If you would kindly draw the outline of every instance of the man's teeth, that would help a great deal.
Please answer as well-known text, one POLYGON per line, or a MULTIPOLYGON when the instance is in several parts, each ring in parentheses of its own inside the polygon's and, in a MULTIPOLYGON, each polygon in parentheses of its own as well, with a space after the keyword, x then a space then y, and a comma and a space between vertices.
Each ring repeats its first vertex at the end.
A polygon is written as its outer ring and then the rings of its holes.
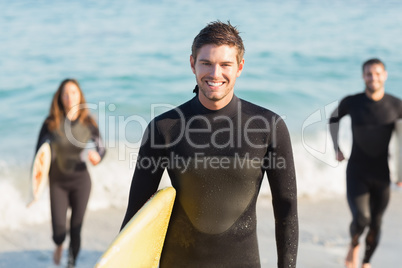
POLYGON ((216 86, 220 86, 224 83, 222 82, 208 82, 207 81, 208 85, 216 87, 216 86))

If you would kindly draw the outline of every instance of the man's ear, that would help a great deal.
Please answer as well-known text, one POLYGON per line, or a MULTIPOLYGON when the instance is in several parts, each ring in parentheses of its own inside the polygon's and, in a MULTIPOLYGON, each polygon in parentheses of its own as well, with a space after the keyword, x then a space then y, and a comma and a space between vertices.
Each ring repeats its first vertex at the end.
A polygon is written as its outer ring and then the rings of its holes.
POLYGON ((239 64, 238 66, 237 77, 239 77, 243 69, 245 61, 244 58, 243 58, 239 64))
POLYGON ((190 63, 192 71, 195 75, 196 72, 195 71, 195 61, 192 55, 190 55, 190 63))

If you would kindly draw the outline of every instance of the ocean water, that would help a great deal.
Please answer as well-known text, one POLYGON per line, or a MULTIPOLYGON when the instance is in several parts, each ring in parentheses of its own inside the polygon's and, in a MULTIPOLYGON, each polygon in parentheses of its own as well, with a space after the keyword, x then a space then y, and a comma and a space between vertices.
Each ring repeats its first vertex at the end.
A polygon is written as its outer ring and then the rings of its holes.
MULTIPOLYGON (((336 164, 327 127, 328 116, 342 97, 362 91, 361 63, 369 58, 378 57, 386 63, 389 74, 386 91, 402 98, 402 36, 399 31, 402 27, 402 3, 395 1, 317 1, 278 1, 216 1, 204 0, 168 1, 158 0, 114 1, 6 1, 0 0, 0 228, 21 228, 25 225, 48 221, 50 216, 47 192, 39 202, 29 209, 25 207, 29 193, 29 175, 35 146, 41 125, 49 110, 51 98, 62 80, 71 77, 79 79, 92 113, 97 119, 108 150, 107 156, 98 167, 91 168, 93 187, 89 209, 126 206, 129 187, 134 167, 135 153, 145 125, 156 115, 193 97, 194 77, 189 64, 190 49, 193 38, 208 22, 216 20, 229 21, 239 27, 246 49, 244 71, 236 83, 235 92, 240 97, 272 110, 283 116, 291 132, 297 174, 299 195, 311 198, 329 198, 345 193, 345 163, 336 164)), ((348 118, 342 121, 341 143, 347 154, 351 146, 348 118)), ((269 187, 264 185, 263 194, 269 195, 269 187)))

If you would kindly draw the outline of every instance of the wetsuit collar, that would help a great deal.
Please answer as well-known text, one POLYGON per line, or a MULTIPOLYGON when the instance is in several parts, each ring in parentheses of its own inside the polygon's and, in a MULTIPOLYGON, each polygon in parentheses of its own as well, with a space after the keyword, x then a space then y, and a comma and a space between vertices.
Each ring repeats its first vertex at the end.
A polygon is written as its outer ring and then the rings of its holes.
POLYGON ((79 121, 79 117, 75 118, 77 119, 71 120, 67 117, 64 117, 64 123, 68 122, 66 123, 73 125, 74 125, 78 123, 79 121))
POLYGON ((384 100, 384 99, 386 95, 385 92, 381 99, 377 100, 375 100, 371 98, 368 96, 367 95, 365 91, 363 94, 366 99, 371 102, 375 103, 379 103, 384 100))
POLYGON ((195 115, 206 115, 219 116, 223 115, 228 116, 232 116, 236 114, 239 108, 240 102, 239 98, 235 95, 234 94, 231 100, 226 106, 221 109, 217 110, 211 110, 202 105, 198 97, 199 96, 195 96, 191 102, 191 106, 193 111, 195 115))

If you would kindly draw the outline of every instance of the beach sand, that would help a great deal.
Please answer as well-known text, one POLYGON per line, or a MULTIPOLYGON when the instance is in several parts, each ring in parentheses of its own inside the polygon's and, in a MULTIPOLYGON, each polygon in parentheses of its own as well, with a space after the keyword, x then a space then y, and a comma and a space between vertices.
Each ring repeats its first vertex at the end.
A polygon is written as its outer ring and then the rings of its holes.
MULTIPOLYGON (((342 267, 349 241, 348 228, 350 220, 350 214, 345 197, 339 196, 326 199, 314 200, 307 198, 299 197, 299 210, 300 240, 297 267, 302 268, 329 268, 342 267)), ((22 230, 0 230, 0 267, 25 268, 66 267, 66 242, 61 266, 55 266, 52 262, 52 255, 54 246, 51 240, 51 228, 50 223, 29 226, 22 230)), ((76 267, 93 267, 97 260, 110 244, 118 232, 124 215, 124 209, 109 209, 98 211, 87 211, 82 234, 82 247, 76 267)), ((384 218, 382 236, 379 246, 372 260, 372 268, 399 267, 400 258, 399 254, 402 250, 402 193, 402 189, 393 187, 390 203, 384 218)), ((274 225, 270 197, 260 197, 258 204, 258 230, 262 267, 276 267, 276 252, 274 234, 274 225)))

